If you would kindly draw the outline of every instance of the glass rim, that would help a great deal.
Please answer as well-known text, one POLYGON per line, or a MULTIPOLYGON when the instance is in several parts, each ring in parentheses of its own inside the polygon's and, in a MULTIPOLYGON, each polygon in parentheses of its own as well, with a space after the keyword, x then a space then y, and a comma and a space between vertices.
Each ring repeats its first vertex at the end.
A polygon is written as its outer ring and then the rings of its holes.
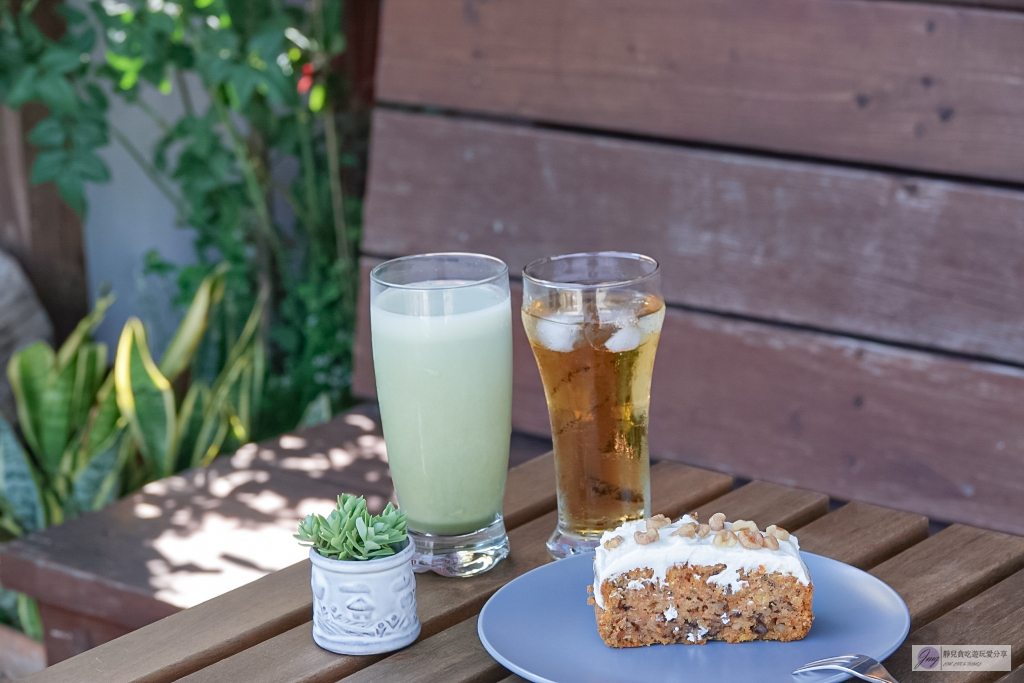
POLYGON ((508 276, 508 266, 503 260, 490 255, 471 252, 432 252, 403 256, 388 260, 375 266, 370 272, 370 280, 384 287, 420 291, 435 291, 445 289, 457 289, 461 288, 479 286, 508 276), (487 261, 500 266, 499 272, 488 277, 470 281, 458 281, 452 280, 453 284, 449 286, 425 286, 421 283, 403 284, 390 282, 384 279, 379 275, 379 271, 386 266, 398 263, 434 258, 453 257, 470 257, 482 261, 487 261))
POLYGON ((619 287, 641 283, 656 277, 660 272, 660 263, 652 257, 635 252, 615 251, 599 251, 597 252, 579 252, 545 257, 532 261, 523 268, 522 277, 526 281, 547 287, 564 289, 591 290, 619 287), (595 256, 616 257, 653 265, 653 269, 649 272, 635 278, 591 284, 559 282, 532 276, 527 272, 532 268, 545 264, 565 259, 585 257, 595 256))

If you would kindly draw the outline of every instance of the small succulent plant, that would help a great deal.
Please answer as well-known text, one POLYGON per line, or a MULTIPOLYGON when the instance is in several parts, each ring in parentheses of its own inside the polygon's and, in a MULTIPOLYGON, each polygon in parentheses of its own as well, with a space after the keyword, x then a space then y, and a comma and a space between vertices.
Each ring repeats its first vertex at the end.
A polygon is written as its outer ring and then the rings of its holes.
POLYGON ((323 557, 341 560, 366 560, 393 555, 400 550, 407 538, 405 513, 389 503, 380 516, 370 516, 364 497, 347 494, 342 494, 338 499, 336 508, 326 517, 315 514, 308 515, 299 525, 298 533, 294 535, 301 545, 314 548, 323 557))

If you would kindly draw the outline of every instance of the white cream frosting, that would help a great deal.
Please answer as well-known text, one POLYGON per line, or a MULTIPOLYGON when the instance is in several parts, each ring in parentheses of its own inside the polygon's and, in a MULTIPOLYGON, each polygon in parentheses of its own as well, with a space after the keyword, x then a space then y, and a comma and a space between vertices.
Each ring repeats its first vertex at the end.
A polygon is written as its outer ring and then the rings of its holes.
MULTIPOLYGON (((791 534, 788 540, 779 542, 778 551, 767 548, 749 549, 738 544, 732 547, 720 547, 713 545, 714 531, 703 539, 670 535, 685 523, 699 523, 688 515, 660 529, 658 540, 646 545, 636 543, 634 532, 647 530, 645 520, 628 522, 614 530, 605 532, 601 537, 594 560, 594 593, 597 604, 604 608, 603 597, 600 588, 605 580, 638 568, 651 568, 654 577, 643 581, 664 583, 668 569, 674 565, 710 566, 725 564, 725 570, 706 579, 709 584, 728 585, 734 593, 747 584, 738 576, 741 569, 750 572, 763 566, 765 572, 792 575, 805 585, 811 584, 809 572, 801 558, 797 536, 791 534), (606 549, 603 543, 618 536, 623 539, 616 548, 606 549)), ((642 582, 632 580, 627 588, 642 589, 642 582)), ((726 521, 725 528, 731 528, 731 523, 726 521)))

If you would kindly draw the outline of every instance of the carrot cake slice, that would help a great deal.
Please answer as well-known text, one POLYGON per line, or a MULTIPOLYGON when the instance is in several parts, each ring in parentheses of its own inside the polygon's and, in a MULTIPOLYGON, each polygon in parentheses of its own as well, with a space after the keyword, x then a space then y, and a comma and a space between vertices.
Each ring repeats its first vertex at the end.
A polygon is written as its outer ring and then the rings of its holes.
POLYGON ((705 525, 688 515, 673 523, 662 515, 625 524, 603 534, 594 560, 594 595, 589 599, 595 608, 598 631, 605 643, 613 647, 634 647, 662 643, 704 644, 707 640, 722 640, 732 643, 756 640, 792 641, 803 638, 811 628, 813 586, 808 570, 801 558, 797 537, 772 524, 762 533, 752 521, 727 522, 723 513, 716 513, 705 525))

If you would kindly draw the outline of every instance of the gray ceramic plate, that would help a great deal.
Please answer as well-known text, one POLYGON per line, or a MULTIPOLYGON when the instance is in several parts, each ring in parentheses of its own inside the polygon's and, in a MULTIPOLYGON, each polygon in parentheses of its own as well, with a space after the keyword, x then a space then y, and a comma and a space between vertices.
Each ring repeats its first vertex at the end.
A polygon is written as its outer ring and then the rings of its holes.
POLYGON ((685 681, 689 683, 822 683, 845 680, 849 677, 832 671, 794 676, 790 672, 810 661, 839 654, 860 653, 882 660, 896 650, 909 633, 910 619, 906 605, 891 587, 859 569, 818 555, 802 553, 814 581, 814 624, 806 639, 789 643, 761 642, 738 644, 712 642, 702 646, 676 645, 621 649, 607 647, 597 634, 593 607, 587 605, 587 586, 593 582, 592 555, 583 555, 544 565, 510 582, 489 599, 479 615, 478 634, 485 648, 502 665, 534 683, 617 683, 685 681))

